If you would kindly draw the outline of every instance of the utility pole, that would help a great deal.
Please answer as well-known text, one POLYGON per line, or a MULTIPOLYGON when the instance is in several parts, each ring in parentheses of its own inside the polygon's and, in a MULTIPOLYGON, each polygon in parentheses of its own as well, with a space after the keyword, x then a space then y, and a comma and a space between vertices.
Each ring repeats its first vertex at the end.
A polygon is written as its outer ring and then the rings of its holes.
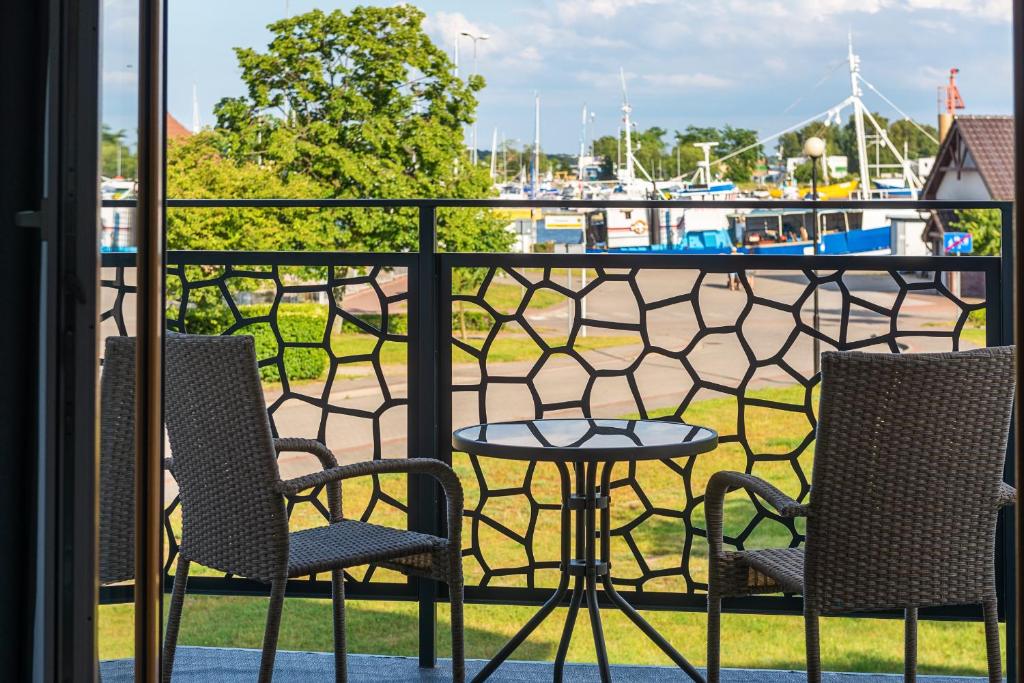
MULTIPOLYGON (((478 41, 485 41, 489 39, 489 35, 485 34, 475 35, 464 30, 460 35, 468 37, 473 41, 473 64, 472 75, 477 75, 477 45, 478 41)), ((474 118, 472 133, 472 162, 475 167, 478 162, 477 122, 474 118)))

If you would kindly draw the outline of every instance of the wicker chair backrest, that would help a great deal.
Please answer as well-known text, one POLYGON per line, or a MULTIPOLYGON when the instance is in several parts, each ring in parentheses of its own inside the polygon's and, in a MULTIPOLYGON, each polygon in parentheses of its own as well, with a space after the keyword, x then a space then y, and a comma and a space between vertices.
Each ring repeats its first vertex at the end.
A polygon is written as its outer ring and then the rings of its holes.
POLYGON ((274 490, 279 474, 271 429, 260 383, 254 341, 251 336, 214 336, 170 335, 166 343, 165 419, 174 463, 172 471, 179 486, 182 512, 181 555, 208 567, 268 583, 287 574, 288 530, 284 498, 274 490))
POLYGON ((839 352, 822 354, 822 383, 806 543, 805 594, 809 609, 823 613, 980 602, 993 577, 998 492, 1002 481, 1014 391, 1014 353, 1010 346, 944 354, 878 354, 839 352))
POLYGON ((135 343, 133 338, 113 336, 105 340, 104 362, 101 377, 100 458, 100 583, 107 584, 131 580, 134 576, 134 535, 135 507, 134 470, 135 448, 134 444, 135 378, 135 343))

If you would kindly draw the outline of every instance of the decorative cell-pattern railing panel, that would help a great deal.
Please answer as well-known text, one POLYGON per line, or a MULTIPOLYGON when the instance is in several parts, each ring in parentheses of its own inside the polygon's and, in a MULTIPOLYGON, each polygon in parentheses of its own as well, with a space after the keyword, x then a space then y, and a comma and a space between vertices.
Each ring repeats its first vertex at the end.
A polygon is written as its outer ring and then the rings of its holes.
MULTIPOLYGON (((709 475, 723 469, 753 472, 801 500, 808 496, 817 408, 815 351, 858 349, 883 352, 947 351, 986 345, 985 300, 955 296, 946 272, 907 273, 901 260, 860 257, 792 258, 752 257, 445 255, 442 259, 443 318, 453 312, 450 377, 452 427, 498 420, 574 416, 601 417, 637 416, 702 424, 719 430, 721 447, 713 453, 672 461, 617 465, 613 477, 613 574, 617 585, 643 593, 679 598, 705 590, 707 577, 703 493, 709 475)), ((531 590, 552 585, 557 579, 558 489, 555 467, 452 454, 467 489, 466 584, 483 595, 491 587, 531 590)), ((726 516, 728 543, 737 548, 795 546, 802 542, 803 523, 781 518, 754 496, 730 494, 726 516)), ((998 281, 998 260, 974 260, 967 268, 998 281)), ((929 267, 968 265, 953 259, 932 259, 929 267)))
MULTIPOLYGON (((408 456, 406 435, 409 421, 407 382, 409 275, 415 268, 415 258, 408 255, 170 252, 167 273, 167 318, 170 331, 198 334, 245 334, 254 335, 267 405, 276 436, 314 437, 329 445, 342 462, 408 456)), ((407 485, 404 477, 374 477, 345 484, 344 512, 348 517, 403 527, 408 523, 407 485)), ((103 334, 134 334, 134 254, 104 255, 103 299, 107 308, 101 316, 103 334)), ((321 525, 329 518, 324 491, 316 489, 289 498, 287 507, 292 530, 321 525)), ((168 489, 165 523, 168 571, 174 566, 180 522, 177 493, 172 483, 168 489)), ((310 457, 283 453, 278 460, 284 477, 295 476, 318 467, 310 457)), ((359 581, 407 583, 403 576, 373 568, 352 570, 352 578, 359 581)))

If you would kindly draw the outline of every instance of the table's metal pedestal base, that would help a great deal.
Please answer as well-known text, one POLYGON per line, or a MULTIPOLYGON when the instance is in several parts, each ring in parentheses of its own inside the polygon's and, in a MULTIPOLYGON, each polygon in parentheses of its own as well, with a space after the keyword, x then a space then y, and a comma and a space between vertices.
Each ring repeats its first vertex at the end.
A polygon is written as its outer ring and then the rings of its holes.
POLYGON ((558 462, 562 494, 561 523, 561 577, 555 592, 526 624, 474 678, 473 683, 485 681, 551 613, 570 594, 569 607, 554 663, 553 681, 558 682, 562 680, 566 655, 580 608, 585 598, 590 617, 598 664, 602 682, 610 682, 611 676, 603 632, 597 593, 599 582, 607 597, 652 641, 668 655, 670 659, 695 681, 705 683, 702 675, 615 590, 610 573, 610 479, 613 462, 575 463, 575 493, 571 487, 568 465, 558 462), (575 512, 575 558, 571 557, 572 512, 575 512), (602 466, 601 487, 597 487, 597 468, 602 466), (600 509, 600 536, 597 527, 597 513, 600 509), (597 551, 598 535, 600 539, 600 560, 597 551))

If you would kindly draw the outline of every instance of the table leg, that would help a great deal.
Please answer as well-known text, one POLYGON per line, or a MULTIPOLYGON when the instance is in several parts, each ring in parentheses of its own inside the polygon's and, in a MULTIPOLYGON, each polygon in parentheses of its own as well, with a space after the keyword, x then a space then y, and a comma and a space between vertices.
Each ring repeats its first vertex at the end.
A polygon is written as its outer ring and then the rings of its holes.
MULTIPOLYGON (((597 595, 597 583, 599 574, 608 579, 608 567, 607 558, 603 557, 600 564, 597 560, 597 535, 596 514, 598 505, 603 503, 601 518, 603 522, 608 514, 608 489, 604 486, 599 497, 596 485, 598 463, 587 464, 585 496, 585 510, 583 514, 585 521, 585 578, 587 593, 587 600, 598 665, 602 683, 610 683, 611 677, 597 595)), ((606 534, 602 531, 602 546, 606 534)))
POLYGON ((554 593, 535 614, 473 678, 471 683, 482 683, 504 662, 549 615, 557 605, 561 603, 568 591, 570 574, 567 570, 571 562, 571 510, 568 504, 571 494, 571 490, 568 469, 564 463, 556 463, 559 470, 563 503, 561 514, 561 575, 559 583, 554 593))
MULTIPOLYGON (((565 660, 581 604, 585 595, 585 582, 583 574, 577 573, 573 587, 569 606, 559 643, 554 663, 553 678, 554 683, 561 683, 563 677, 565 660)), ((584 464, 574 463, 575 483, 575 495, 563 489, 563 512, 576 510, 575 521, 575 550, 574 557, 581 558, 585 551, 585 521, 577 503, 585 497, 585 479, 584 464)), ((570 564, 576 564, 563 557, 561 570, 566 576, 570 575, 570 564)), ((564 526, 562 536, 563 544, 567 538, 564 526)))
MULTIPOLYGON (((679 667, 696 682, 705 683, 705 679, 689 661, 681 654, 630 605, 615 589, 609 571, 602 576, 602 583, 606 596, 653 642, 679 667)), ((603 564, 610 567, 610 535, 611 527, 610 505, 602 509, 601 516, 601 559, 603 564)), ((607 462, 602 469, 601 489, 605 496, 609 496, 611 474, 613 463, 607 462)))

